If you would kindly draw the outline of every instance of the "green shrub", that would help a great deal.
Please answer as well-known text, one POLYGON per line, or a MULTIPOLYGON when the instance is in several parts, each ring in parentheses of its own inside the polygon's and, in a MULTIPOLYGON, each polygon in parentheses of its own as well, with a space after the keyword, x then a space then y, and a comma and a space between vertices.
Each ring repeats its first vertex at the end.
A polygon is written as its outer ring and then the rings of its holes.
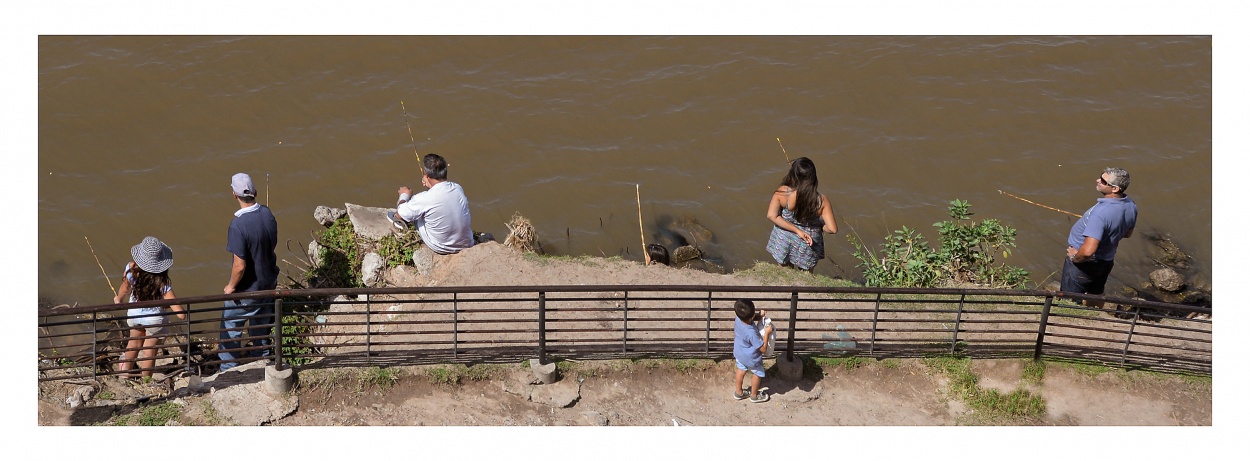
POLYGON ((411 231, 398 235, 388 235, 383 237, 378 241, 376 252, 385 259, 388 267, 396 267, 404 265, 411 265, 414 252, 420 248, 419 235, 416 231, 411 231))
POLYGON ((1029 274, 1022 269, 1001 264, 995 265, 997 253, 1007 259, 1015 246, 1016 230, 992 218, 977 222, 971 221, 970 203, 958 199, 950 202, 949 214, 953 220, 935 223, 940 236, 939 260, 945 265, 943 272, 955 283, 975 283, 989 286, 1023 288, 1029 274))
POLYGON ((282 319, 282 356, 283 362, 291 366, 297 366, 309 363, 313 360, 304 356, 316 352, 315 347, 310 341, 308 337, 296 335, 306 334, 312 331, 306 324, 313 320, 309 317, 301 315, 284 315, 282 319))
POLYGON ((316 233, 315 237, 322 250, 319 261, 313 261, 313 267, 304 274, 309 287, 322 287, 349 288, 361 286, 360 268, 363 255, 360 250, 359 239, 348 217, 342 217, 326 229, 316 233))
POLYGON ((931 287, 936 285, 941 273, 937 254, 930 249, 924 237, 915 230, 905 226, 887 237, 881 248, 879 258, 856 236, 847 237, 855 248, 853 255, 861 261, 857 266, 862 268, 865 279, 865 286, 873 287, 890 286, 919 287, 931 287))
POLYGON ((883 287, 935 287, 947 284, 975 283, 995 287, 1023 288, 1028 279, 1028 272, 1019 268, 996 263, 996 254, 1008 257, 1015 246, 1016 230, 994 219, 975 222, 971 220, 970 203, 958 199, 950 202, 949 213, 952 219, 933 224, 938 228, 940 246, 938 250, 931 249, 924 236, 914 229, 905 226, 886 237, 878 252, 874 252, 856 234, 848 237, 855 249, 853 254, 860 262, 857 266, 862 268, 866 286, 883 287))

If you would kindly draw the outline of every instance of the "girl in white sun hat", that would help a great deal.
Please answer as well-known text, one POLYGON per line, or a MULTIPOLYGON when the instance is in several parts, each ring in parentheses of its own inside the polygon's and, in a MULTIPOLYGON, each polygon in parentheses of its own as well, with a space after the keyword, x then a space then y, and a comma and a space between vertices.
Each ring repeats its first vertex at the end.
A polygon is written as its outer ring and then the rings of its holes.
MULTIPOLYGON (((172 250, 158 239, 148 236, 140 243, 132 247, 131 252, 133 260, 126 265, 123 280, 113 303, 146 301, 176 298, 167 273, 173 262, 172 250)), ((154 355, 163 338, 154 336, 163 333, 166 321, 161 308, 157 307, 133 308, 127 310, 127 324, 130 328, 124 359, 119 365, 120 372, 134 370, 137 364, 143 377, 149 377, 153 374, 154 355)), ((182 306, 175 304, 170 307, 181 320, 186 318, 182 306)))

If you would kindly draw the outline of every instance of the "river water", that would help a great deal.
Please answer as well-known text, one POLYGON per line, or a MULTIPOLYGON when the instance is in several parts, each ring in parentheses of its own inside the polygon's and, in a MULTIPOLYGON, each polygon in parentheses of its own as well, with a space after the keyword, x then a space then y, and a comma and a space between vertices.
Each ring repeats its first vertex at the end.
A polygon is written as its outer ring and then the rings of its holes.
MULTIPOLYGON (((55 303, 101 304, 112 300, 91 248, 116 286, 132 245, 151 234, 170 244, 176 256, 171 274, 178 296, 217 294, 227 280, 231 261, 225 249, 226 229, 236 206, 228 185, 233 172, 249 172, 280 223, 279 257, 293 263, 319 227, 311 215, 316 205, 392 206, 399 186, 421 187, 415 150, 442 154, 469 196, 475 230, 506 236, 505 221, 516 212, 532 220, 547 253, 640 258, 637 192, 649 241, 659 240, 664 224, 690 217, 716 234, 702 249, 731 270, 771 259, 764 247, 772 225, 764 218, 768 199, 794 156, 813 158, 842 232, 825 240, 829 256, 816 273, 858 279, 847 234, 875 243, 901 225, 921 229, 932 243, 951 199, 970 200, 976 218, 996 218, 1019 230, 1018 247, 1006 262, 1030 270, 1034 283, 1057 280, 1071 217, 999 194, 999 190, 1077 214, 1095 203, 1094 182, 1104 167, 1119 166, 1131 172, 1130 194, 1140 207, 1137 235, 1166 234, 1193 255, 1196 271, 1209 281, 1212 255, 1212 42, 1210 36, 933 36, 679 36, 374 37, 362 36, 41 36, 38 41, 38 280, 40 297, 55 303)), ((1122 242, 1111 284, 1137 284, 1153 266, 1145 237, 1122 242)))

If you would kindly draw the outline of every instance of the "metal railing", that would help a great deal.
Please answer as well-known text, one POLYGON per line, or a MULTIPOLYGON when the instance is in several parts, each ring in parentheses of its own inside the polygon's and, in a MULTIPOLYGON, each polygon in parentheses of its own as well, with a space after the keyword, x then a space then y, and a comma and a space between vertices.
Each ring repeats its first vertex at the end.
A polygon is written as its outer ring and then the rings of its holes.
POLYGON ((555 359, 603 359, 648 357, 699 358, 732 358, 733 300, 747 298, 766 311, 777 327, 777 355, 789 359, 795 354, 824 356, 907 357, 954 354, 976 357, 1028 357, 1086 361, 1118 367, 1204 375, 1211 374, 1211 320, 1185 318, 1189 313, 1211 314, 1209 308, 1056 292, 1025 290, 743 286, 601 285, 589 286, 424 287, 282 290, 40 311, 40 381, 117 373, 125 351, 154 350, 156 365, 149 371, 207 373, 223 361, 216 358, 224 300, 272 298, 275 310, 273 321, 258 319, 272 334, 247 338, 235 355, 269 353, 236 360, 240 363, 268 359, 301 367, 382 366, 409 364, 511 362, 535 357, 545 363, 555 359), (126 349, 126 308, 183 304, 188 319, 168 323, 163 345, 126 349), (1119 309, 1084 307, 1078 301, 1118 303, 1119 309), (269 346, 255 344, 258 339, 272 340, 269 346))

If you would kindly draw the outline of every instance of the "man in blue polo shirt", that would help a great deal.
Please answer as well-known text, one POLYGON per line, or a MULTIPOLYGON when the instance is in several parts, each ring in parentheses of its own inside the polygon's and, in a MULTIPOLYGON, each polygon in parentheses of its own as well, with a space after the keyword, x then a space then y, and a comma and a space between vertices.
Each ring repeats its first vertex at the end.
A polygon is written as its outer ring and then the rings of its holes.
MULTIPOLYGON (((1136 225, 1137 208, 1133 200, 1125 194, 1130 179, 1127 171, 1119 168, 1106 168, 1096 181, 1095 188, 1102 196, 1073 226, 1067 239, 1068 247, 1061 278, 1061 291, 1072 293, 1103 294, 1108 277, 1114 264, 1114 258, 1120 241, 1131 236, 1136 225)), ((1089 306, 1102 307, 1103 303, 1090 301, 1089 306)))
MULTIPOLYGON (((268 207, 255 203, 256 191, 248 174, 238 173, 232 177, 232 190, 240 208, 235 213, 228 230, 227 249, 232 255, 232 268, 229 282, 224 287, 225 294, 276 289, 279 270, 276 260, 277 226, 276 219, 268 207)), ((249 337, 264 339, 253 340, 253 345, 269 346, 271 342, 268 338, 274 319, 273 298, 226 301, 218 350, 218 357, 224 361, 220 366, 221 372, 239 365, 235 360, 240 357, 268 356, 272 350, 230 351, 240 347, 241 328, 250 322, 249 337)))

